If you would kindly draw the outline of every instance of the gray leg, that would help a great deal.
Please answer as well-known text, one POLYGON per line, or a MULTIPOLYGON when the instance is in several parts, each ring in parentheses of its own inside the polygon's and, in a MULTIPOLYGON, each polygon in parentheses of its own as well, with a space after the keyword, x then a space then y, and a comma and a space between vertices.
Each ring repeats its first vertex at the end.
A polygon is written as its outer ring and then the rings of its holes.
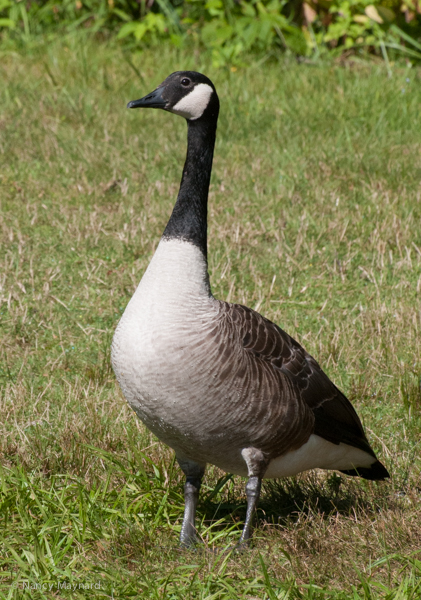
POLYGON ((249 478, 246 485, 247 509, 245 524, 238 544, 240 548, 245 546, 251 537, 251 528, 253 516, 259 499, 262 479, 268 465, 268 459, 264 456, 263 452, 255 448, 247 448, 242 450, 242 455, 247 465, 249 478))
POLYGON ((186 482, 184 487, 185 507, 183 520, 180 537, 180 544, 184 547, 192 547, 200 541, 196 534, 195 521, 196 510, 201 482, 206 468, 190 460, 181 459, 177 457, 180 466, 186 476, 186 482))
POLYGON ((261 488, 261 478, 257 476, 251 476, 248 480, 246 486, 247 508, 246 518, 243 530, 240 538, 239 545, 241 546, 248 542, 251 536, 251 531, 252 519, 259 499, 261 488))

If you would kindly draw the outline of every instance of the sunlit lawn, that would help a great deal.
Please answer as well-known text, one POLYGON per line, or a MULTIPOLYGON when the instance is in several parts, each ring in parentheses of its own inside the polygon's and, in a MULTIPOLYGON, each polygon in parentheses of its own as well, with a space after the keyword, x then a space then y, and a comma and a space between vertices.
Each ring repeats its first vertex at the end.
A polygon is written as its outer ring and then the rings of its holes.
POLYGON ((1 383, 0 598, 145 598, 420 599, 421 595, 421 337, 421 71, 394 65, 391 79, 382 65, 321 65, 263 62, 242 70, 214 70, 197 55, 161 49, 131 56, 132 66, 115 45, 91 45, 79 38, 52 42, 26 52, 0 52, 0 263, 1 383), (245 513, 244 479, 226 477, 214 467, 208 470, 198 511, 205 551, 181 552, 177 547, 183 509, 182 477, 170 450, 157 442, 126 405, 110 368, 109 345, 116 324, 151 257, 175 200, 186 147, 186 126, 182 119, 157 111, 126 111, 126 102, 148 93, 172 71, 187 68, 205 71, 214 81, 222 101, 210 199, 209 261, 214 296, 250 305, 281 325, 313 354, 356 406, 372 444, 393 477, 381 484, 315 471, 292 480, 264 484, 252 550, 240 555, 227 551, 238 540, 245 513))

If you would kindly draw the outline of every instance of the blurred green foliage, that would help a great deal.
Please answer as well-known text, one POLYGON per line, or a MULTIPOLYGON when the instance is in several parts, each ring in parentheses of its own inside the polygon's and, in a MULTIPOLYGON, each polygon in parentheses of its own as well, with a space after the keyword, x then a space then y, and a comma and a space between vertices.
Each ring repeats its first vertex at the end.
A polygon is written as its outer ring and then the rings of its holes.
POLYGON ((421 59, 421 0, 330 0, 198 0, 0 0, 0 39, 16 39, 25 40, 36 35, 80 29, 103 35, 117 35, 124 45, 135 46, 156 45, 166 40, 177 47, 194 45, 211 52, 214 65, 241 64, 248 53, 275 53, 285 50, 303 57, 317 56, 329 52, 335 54, 365 52, 376 53, 388 60, 389 55, 402 54, 412 59, 421 59))

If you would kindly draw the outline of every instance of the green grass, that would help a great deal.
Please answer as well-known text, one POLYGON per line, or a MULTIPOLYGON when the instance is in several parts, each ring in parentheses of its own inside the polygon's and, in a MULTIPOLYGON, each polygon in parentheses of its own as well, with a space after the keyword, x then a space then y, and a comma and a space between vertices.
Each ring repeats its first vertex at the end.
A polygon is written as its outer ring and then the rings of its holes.
POLYGON ((390 79, 382 66, 299 65, 292 62, 255 64, 246 70, 214 70, 197 55, 184 55, 168 49, 133 56, 131 65, 117 48, 68 38, 21 53, 0 51, 0 318, 1 322, 0 407, 0 598, 149 598, 355 600, 418 600, 421 596, 421 388, 421 184, 421 71, 395 66, 390 79), (184 68, 203 70, 215 81, 222 102, 210 200, 210 272, 214 295, 256 308, 300 341, 352 400, 363 420, 371 443, 392 474, 390 482, 378 484, 325 472, 314 472, 264 485, 252 550, 238 556, 228 550, 238 537, 245 514, 244 479, 227 477, 215 468, 209 467, 198 510, 200 533, 210 551, 184 552, 177 548, 183 508, 182 477, 170 450, 156 441, 125 404, 110 367, 109 348, 113 330, 152 255, 170 213, 177 191, 185 152, 186 126, 182 119, 156 111, 125 111, 126 102, 150 91, 172 71, 184 68))

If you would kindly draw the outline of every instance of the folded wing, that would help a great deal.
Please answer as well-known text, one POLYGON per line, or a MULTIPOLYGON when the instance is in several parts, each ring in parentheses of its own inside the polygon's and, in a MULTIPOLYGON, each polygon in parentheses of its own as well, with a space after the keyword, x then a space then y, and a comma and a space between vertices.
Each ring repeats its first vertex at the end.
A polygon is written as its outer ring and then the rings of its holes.
MULTIPOLYGON (((311 410, 314 416, 314 428, 313 433, 334 444, 343 443, 361 449, 375 458, 375 454, 368 441, 357 413, 350 402, 328 377, 314 358, 305 351, 300 344, 279 327, 253 310, 241 305, 224 303, 227 317, 239 333, 245 351, 269 363, 273 369, 281 371, 294 383, 294 388, 298 390, 302 400, 311 410)), ((368 469, 343 471, 350 475, 360 475, 367 478, 380 479, 388 476, 387 470, 378 461, 368 469)))

